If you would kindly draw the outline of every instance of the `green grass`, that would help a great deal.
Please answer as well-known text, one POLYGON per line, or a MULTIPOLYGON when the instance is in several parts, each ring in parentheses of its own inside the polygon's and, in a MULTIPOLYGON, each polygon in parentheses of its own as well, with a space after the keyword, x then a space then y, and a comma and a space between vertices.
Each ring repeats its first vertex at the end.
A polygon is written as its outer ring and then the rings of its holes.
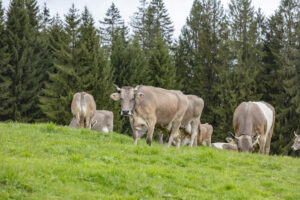
POLYGON ((248 200, 263 199, 288 199, 293 200, 300 199, 300 159, 287 157, 238 153, 213 149, 205 147, 199 147, 195 148, 183 147, 179 150, 173 147, 168 149, 163 145, 155 143, 152 147, 148 147, 144 140, 140 140, 138 146, 133 146, 133 141, 130 137, 115 133, 100 133, 87 130, 82 130, 48 124, 38 124, 0 123, 0 199, 109 199, 226 199, 230 200, 235 199, 248 200))

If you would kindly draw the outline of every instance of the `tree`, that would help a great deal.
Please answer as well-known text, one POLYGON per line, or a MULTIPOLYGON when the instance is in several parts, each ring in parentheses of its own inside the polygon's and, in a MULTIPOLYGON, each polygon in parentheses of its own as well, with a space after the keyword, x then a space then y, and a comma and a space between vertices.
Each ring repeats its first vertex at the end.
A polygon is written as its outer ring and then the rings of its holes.
POLYGON ((53 121, 60 124, 67 124, 71 118, 70 106, 74 93, 82 90, 80 79, 77 72, 80 70, 81 66, 78 65, 80 57, 78 55, 78 45, 80 19, 78 13, 78 11, 73 4, 65 18, 65 26, 63 27, 60 20, 56 18, 51 28, 50 44, 53 58, 54 60, 54 72, 49 74, 50 81, 46 85, 40 100, 41 104, 40 106, 46 116, 53 121))
POLYGON ((40 44, 36 42, 36 38, 38 35, 38 26, 36 1, 26 1, 26 3, 22 0, 12 0, 7 15, 7 21, 6 25, 7 29, 7 37, 8 53, 11 55, 9 63, 11 69, 8 76, 12 83, 9 88, 10 92, 10 98, 6 100, 11 110, 9 116, 10 119, 19 121, 32 122, 37 117, 39 112, 38 106, 38 97, 42 83, 41 77, 39 50, 40 44))
POLYGON ((150 73, 150 77, 152 77, 152 85, 157 87, 161 87, 167 89, 175 89, 176 79, 176 71, 172 58, 169 53, 169 49, 159 32, 158 31, 158 35, 156 38, 153 43, 153 47, 150 51, 149 65, 150 73))
POLYGON ((9 77, 9 73, 11 68, 12 67, 8 65, 9 63, 10 57, 8 53, 8 45, 7 45, 4 20, 4 11, 2 7, 2 1, 0 1, 0 94, 1 92, 0 99, 0 103, 1 101, 0 108, 0 119, 1 121, 9 119, 9 115, 11 111, 8 102, 10 98, 10 93, 9 89, 11 86, 12 82, 10 78, 9 77))

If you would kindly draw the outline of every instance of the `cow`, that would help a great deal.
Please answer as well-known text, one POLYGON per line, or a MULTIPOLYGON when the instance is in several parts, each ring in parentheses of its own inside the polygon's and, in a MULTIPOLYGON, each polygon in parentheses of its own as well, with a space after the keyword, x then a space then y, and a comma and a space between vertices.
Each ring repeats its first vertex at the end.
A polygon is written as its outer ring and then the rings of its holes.
POLYGON ((293 151, 296 151, 300 149, 300 135, 297 135, 294 131, 294 135, 296 136, 294 143, 291 148, 292 148, 293 151))
POLYGON ((232 138, 227 137, 226 140, 229 143, 222 143, 220 142, 216 143, 212 143, 212 147, 215 148, 227 150, 232 151, 238 151, 238 150, 237 146, 232 138))
MULTIPOLYGON (((204 124, 199 124, 198 127, 197 144, 198 145, 211 146, 211 137, 213 132, 213 128, 211 124, 206 123, 204 124)), ((188 133, 184 132, 182 133, 181 134, 181 145, 190 145, 191 143, 191 135, 188 133)), ((175 141, 173 144, 176 145, 175 141)))
MULTIPOLYGON (((111 111, 103 110, 96 110, 96 111, 92 119, 91 120, 91 130, 93 130, 101 132, 112 132, 113 130, 113 114, 111 111)), ((69 125, 71 127, 77 128, 79 127, 76 122, 76 117, 75 119, 74 116, 69 125)))
POLYGON ((84 128, 84 121, 86 121, 86 127, 89 129, 91 129, 91 120, 94 115, 96 110, 96 105, 93 96, 85 92, 79 92, 74 94, 71 106, 71 110, 73 115, 76 119, 77 126, 81 128, 84 128))
MULTIPOLYGON (((191 146, 197 146, 198 139, 197 141, 200 129, 200 120, 204 105, 204 103, 203 99, 195 95, 186 95, 188 100, 188 107, 182 120, 180 128, 183 130, 185 138, 188 138, 189 134, 191 136, 188 143, 191 146), (191 137, 192 139, 191 141, 190 139, 191 137)), ((162 139, 163 135, 160 130, 159 133, 160 143, 162 143, 162 139)), ((180 94, 184 94, 180 91, 176 90, 172 90, 170 91, 180 94)), ((188 141, 186 140, 185 144, 188 141)), ((183 137, 180 138, 183 139, 183 137)))
POLYGON ((270 145, 271 139, 273 132, 275 120, 275 110, 273 106, 267 103, 262 101, 258 102, 254 102, 248 101, 250 102, 242 102, 235 110, 233 118, 233 126, 235 134, 235 140, 237 144, 238 148, 240 152, 252 153, 256 134, 259 139, 259 153, 264 154, 269 154, 270 149, 270 145))
MULTIPOLYGON (((120 93, 113 93, 109 96, 116 101, 121 101, 121 115, 128 115, 130 120, 131 127, 133 132, 132 134, 134 141, 134 145, 137 145, 137 141, 140 135, 143 135, 139 132, 146 131, 147 133, 147 137, 146 141, 151 147, 153 134, 155 126, 156 126, 168 132, 172 131, 171 132, 167 146, 168 148, 172 143, 173 139, 180 140, 178 136, 179 129, 180 125, 188 106, 188 100, 186 96, 182 94, 161 88, 150 86, 138 86, 135 88, 128 86, 124 86, 121 88, 115 85, 115 86, 120 93)), ((176 147, 179 148, 180 145, 180 141, 176 147)))

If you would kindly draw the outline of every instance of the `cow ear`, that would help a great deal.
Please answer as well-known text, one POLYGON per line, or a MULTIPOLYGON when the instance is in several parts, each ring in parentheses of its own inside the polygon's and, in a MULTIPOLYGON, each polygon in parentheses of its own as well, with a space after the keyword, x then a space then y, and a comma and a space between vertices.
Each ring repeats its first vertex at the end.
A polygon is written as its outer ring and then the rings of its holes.
POLYGON ((233 139, 229 137, 228 138, 227 136, 226 141, 231 144, 235 144, 235 143, 234 139, 233 139))
POLYGON ((144 96, 144 93, 140 92, 138 92, 136 96, 137 100, 141 100, 144 96))
POLYGON ((140 85, 137 85, 134 89, 134 91, 137 91, 140 87, 140 85))
POLYGON ((111 96, 109 97, 115 101, 121 100, 120 99, 120 94, 118 93, 113 93, 110 95, 111 96))

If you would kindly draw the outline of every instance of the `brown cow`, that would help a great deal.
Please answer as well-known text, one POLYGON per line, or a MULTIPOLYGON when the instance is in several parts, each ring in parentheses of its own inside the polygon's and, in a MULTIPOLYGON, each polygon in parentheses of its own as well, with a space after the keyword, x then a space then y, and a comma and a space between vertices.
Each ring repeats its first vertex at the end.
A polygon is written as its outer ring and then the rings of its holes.
MULTIPOLYGON (((155 125, 168 131, 172 131, 169 138, 168 147, 172 144, 173 139, 181 140, 177 137, 180 125, 188 106, 188 101, 186 96, 182 94, 168 90, 156 87, 148 86, 138 86, 134 88, 127 86, 120 88, 116 86, 120 93, 114 93, 109 96, 116 101, 121 100, 121 115, 129 115, 130 122, 133 132, 134 144, 136 145, 141 131, 147 131, 147 143, 151 146, 155 125)), ((177 147, 181 146, 180 145, 180 141, 177 147)))
MULTIPOLYGON (((211 124, 205 123, 206 124, 202 124, 198 125, 198 132, 199 132, 197 136, 197 141, 198 145, 211 146, 211 137, 213 132, 213 128, 211 124)), ((187 145, 191 143, 191 136, 190 134, 185 132, 181 134, 181 145, 187 145)), ((176 144, 175 142, 174 144, 176 144)))
POLYGON ((296 151, 300 149, 300 135, 297 135, 295 131, 294 134, 296 136, 293 146, 291 147, 293 151, 296 151))
MULTIPOLYGON (((101 110, 96 110, 96 111, 91 121, 91 130, 93 130, 101 132, 112 132, 113 130, 113 114, 111 111, 101 110)), ((68 126, 78 128, 76 121, 76 118, 73 118, 68 126)))
POLYGON ((84 128, 84 119, 86 122, 86 127, 89 129, 91 129, 91 119, 94 115, 96 110, 96 105, 93 96, 85 92, 80 92, 74 94, 71 106, 71 110, 73 115, 76 119, 77 126, 81 127, 79 128, 84 128))
POLYGON ((232 138, 226 138, 226 141, 229 143, 212 143, 212 147, 215 148, 227 150, 234 151, 238 151, 238 150, 237 146, 232 138))
POLYGON ((259 153, 264 154, 269 154, 270 149, 270 145, 271 139, 273 132, 275 120, 275 109, 269 104, 265 102, 262 101, 258 102, 242 102, 236 109, 234 113, 233 120, 233 126, 235 134, 236 142, 238 146, 238 150, 243 152, 250 153, 253 151, 253 147, 255 139, 254 138, 257 132, 258 133, 259 143, 259 153))
MULTIPOLYGON (((188 99, 188 107, 182 120, 181 124, 181 128, 185 134, 186 135, 190 135, 192 139, 192 142, 187 143, 191 146, 197 146, 197 137, 199 134, 200 128, 199 130, 200 124, 200 120, 204 105, 204 103, 203 99, 197 96, 193 95, 186 95, 188 99)), ((160 143, 162 143, 162 138, 163 136, 160 130, 159 133, 160 143)), ((183 95, 184 94, 180 91, 176 90, 170 90, 172 91, 179 94, 183 95)))

